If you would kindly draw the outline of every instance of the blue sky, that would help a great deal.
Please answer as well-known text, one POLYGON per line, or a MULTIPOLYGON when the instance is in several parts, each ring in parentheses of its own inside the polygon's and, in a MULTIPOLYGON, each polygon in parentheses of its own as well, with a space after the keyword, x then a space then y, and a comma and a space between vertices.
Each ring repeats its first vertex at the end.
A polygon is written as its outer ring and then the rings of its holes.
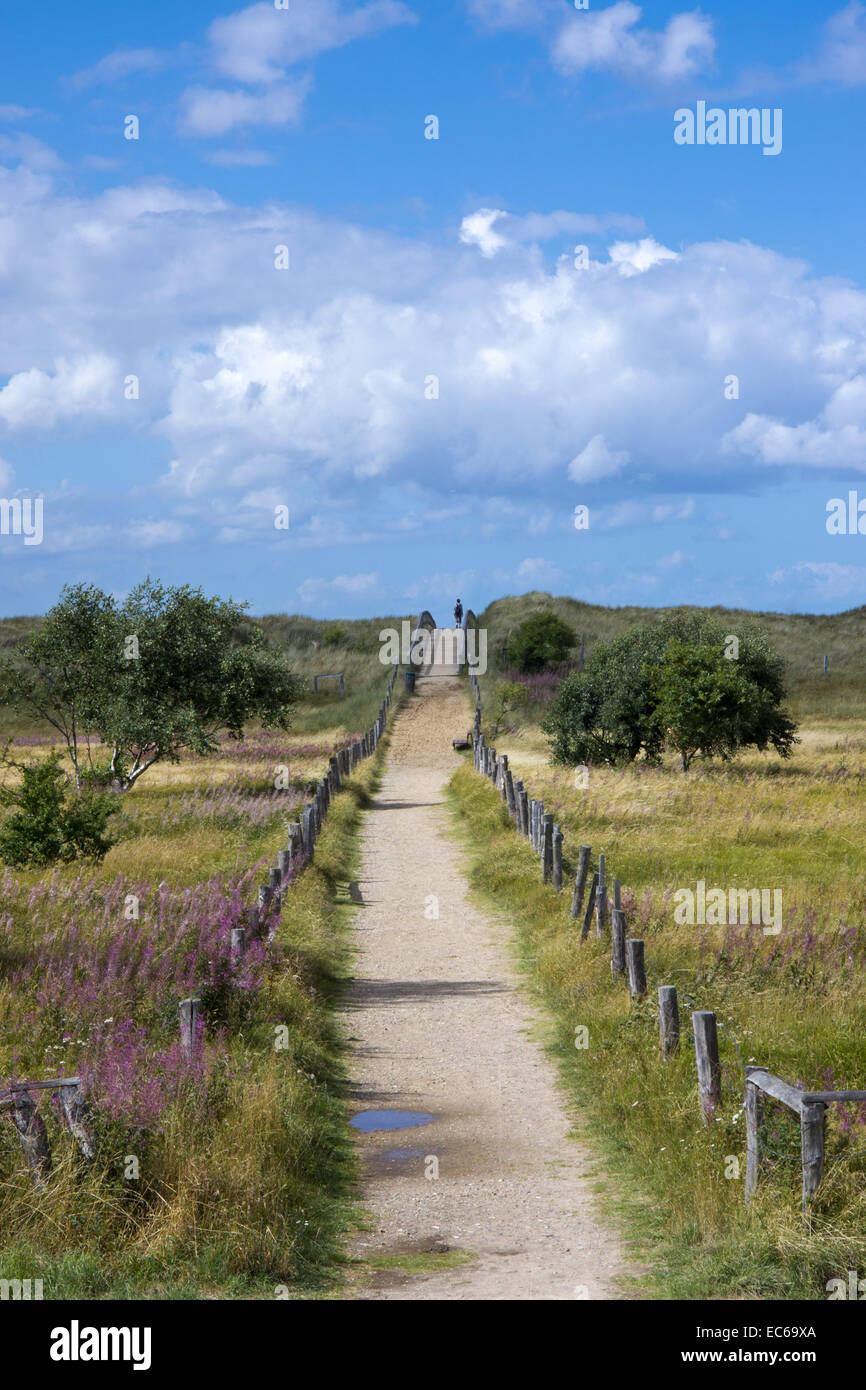
POLYGON ((863 236, 866 6, 792 3, 685 5, 518 0, 289 0, 287 8, 154 1, 143 8, 100 3, 6 11, 0 121, 0 497, 44 498, 42 544, 0 534, 0 613, 44 612, 64 584, 85 579, 122 593, 146 573, 247 599, 255 612, 300 611, 328 617, 449 608, 457 594, 477 609, 496 596, 539 588, 609 604, 715 603, 788 611, 832 612, 866 602, 866 536, 827 534, 827 502, 866 489, 866 243, 863 236), (706 107, 781 110, 782 151, 770 156, 756 144, 676 144, 674 111, 706 107), (575 506, 589 507, 589 529, 574 528, 575 506), (289 530, 274 527, 277 508, 289 507, 289 530))

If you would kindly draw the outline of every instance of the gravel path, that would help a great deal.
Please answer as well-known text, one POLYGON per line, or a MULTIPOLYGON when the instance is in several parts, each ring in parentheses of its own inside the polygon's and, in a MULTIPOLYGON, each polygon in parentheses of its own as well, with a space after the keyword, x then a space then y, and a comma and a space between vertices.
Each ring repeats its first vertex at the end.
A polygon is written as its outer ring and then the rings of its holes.
POLYGON ((364 905, 355 917, 360 952, 344 1018, 353 1046, 354 1110, 395 1109, 428 1113, 434 1120, 419 1127, 359 1134, 365 1201, 374 1226, 353 1243, 358 1258, 400 1256, 410 1252, 470 1251, 476 1258, 457 1267, 418 1274, 383 1268, 352 1297, 395 1300, 606 1299, 626 1296, 613 1280, 630 1270, 616 1236, 593 1210, 594 1163, 577 1141, 567 1138, 572 1123, 549 1062, 534 1037, 538 1013, 521 987, 508 953, 508 927, 471 906, 444 802, 446 781, 458 762, 450 743, 470 722, 465 682, 434 674, 417 682, 418 698, 409 701, 396 720, 383 785, 366 819, 359 884, 364 905))

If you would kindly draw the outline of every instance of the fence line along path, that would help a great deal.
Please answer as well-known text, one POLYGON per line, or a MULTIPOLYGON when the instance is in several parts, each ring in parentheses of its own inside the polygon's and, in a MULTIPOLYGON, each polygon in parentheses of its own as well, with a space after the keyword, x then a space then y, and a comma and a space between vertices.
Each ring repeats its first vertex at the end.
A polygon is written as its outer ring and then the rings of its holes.
POLYGON ((493 920, 468 901, 463 856, 445 805, 445 787, 460 758, 450 744, 467 726, 466 682, 447 669, 457 662, 433 662, 418 674, 416 687, 395 718, 382 785, 365 819, 359 887, 364 905, 355 918, 359 955, 343 1021, 354 1048, 350 1065, 366 1202, 373 1224, 353 1242, 356 1257, 398 1257, 354 1292, 355 1297, 394 1300, 618 1298, 622 1295, 615 1278, 628 1268, 617 1238, 601 1221, 594 1206, 595 1166, 580 1145, 568 1136, 573 1123, 542 1047, 532 1036, 536 1016, 514 973, 508 949, 509 924, 493 920), (448 1270, 400 1272, 399 1256, 447 1250, 466 1250, 475 1258, 448 1270), (407 1121, 407 1128, 379 1128, 407 1121))

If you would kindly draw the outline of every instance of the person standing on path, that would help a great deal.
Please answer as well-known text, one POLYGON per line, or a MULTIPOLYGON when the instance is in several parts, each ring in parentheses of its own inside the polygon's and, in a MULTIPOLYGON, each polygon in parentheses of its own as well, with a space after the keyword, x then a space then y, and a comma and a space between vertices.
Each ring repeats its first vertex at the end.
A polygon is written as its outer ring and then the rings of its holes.
POLYGON ((458 597, 454 610, 455 627, 460 628, 463 616, 463 609, 461 600, 458 597))

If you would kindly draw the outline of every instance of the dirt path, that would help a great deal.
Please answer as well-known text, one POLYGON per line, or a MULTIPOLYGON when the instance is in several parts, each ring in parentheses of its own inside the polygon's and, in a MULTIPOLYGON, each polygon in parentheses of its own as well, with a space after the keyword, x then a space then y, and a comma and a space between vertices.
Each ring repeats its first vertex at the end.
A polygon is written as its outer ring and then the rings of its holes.
POLYGON ((594 1214, 591 1190, 593 1166, 585 1151, 567 1136, 571 1123, 551 1065, 532 1035, 536 1012, 519 985, 507 951, 508 929, 468 904, 458 845, 450 836, 443 790, 458 759, 450 743, 470 723, 465 682, 436 676, 418 681, 419 698, 410 701, 396 720, 384 783, 366 820, 359 885, 364 904, 356 918, 360 955, 344 1021, 354 1041, 355 1110, 426 1111, 434 1120, 419 1127, 359 1134, 367 1205, 375 1224, 355 1242, 354 1253, 363 1258, 460 1249, 477 1257, 455 1268, 410 1274, 384 1269, 354 1297, 395 1300, 616 1298, 624 1295, 612 1281, 628 1268, 617 1238, 594 1214))

